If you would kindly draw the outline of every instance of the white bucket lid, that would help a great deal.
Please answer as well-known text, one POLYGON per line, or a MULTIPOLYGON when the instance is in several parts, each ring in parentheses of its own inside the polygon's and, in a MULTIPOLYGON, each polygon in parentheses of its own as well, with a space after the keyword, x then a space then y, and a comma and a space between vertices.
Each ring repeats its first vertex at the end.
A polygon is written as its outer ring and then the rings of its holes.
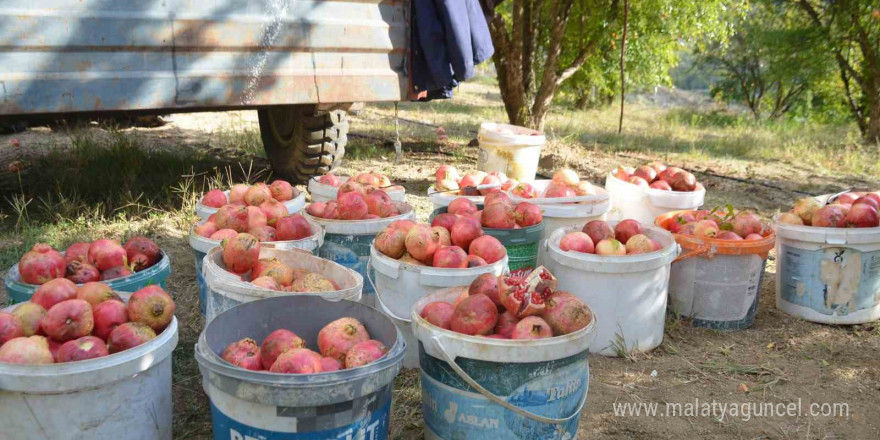
POLYGON ((435 206, 447 206, 454 200, 458 198, 465 198, 476 204, 482 204, 484 201, 484 196, 465 196, 457 194, 453 192, 438 192, 433 185, 427 189, 428 197, 435 206))
POLYGON ((540 146, 546 143, 546 137, 542 132, 527 128, 508 124, 489 122, 485 122, 480 125, 478 133, 478 138, 481 143, 489 143, 494 145, 525 146, 540 146))

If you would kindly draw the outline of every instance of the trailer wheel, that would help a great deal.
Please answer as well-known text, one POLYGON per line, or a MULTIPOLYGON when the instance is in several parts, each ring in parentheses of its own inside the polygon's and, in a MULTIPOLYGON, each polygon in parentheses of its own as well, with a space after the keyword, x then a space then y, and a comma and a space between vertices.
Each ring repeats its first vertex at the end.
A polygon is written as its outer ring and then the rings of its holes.
POLYGON ((348 130, 348 120, 346 110, 334 110, 318 113, 314 105, 269 106, 258 111, 261 136, 266 154, 273 169, 273 174, 277 177, 289 180, 296 183, 305 183, 313 176, 325 174, 340 165, 344 154, 348 130))

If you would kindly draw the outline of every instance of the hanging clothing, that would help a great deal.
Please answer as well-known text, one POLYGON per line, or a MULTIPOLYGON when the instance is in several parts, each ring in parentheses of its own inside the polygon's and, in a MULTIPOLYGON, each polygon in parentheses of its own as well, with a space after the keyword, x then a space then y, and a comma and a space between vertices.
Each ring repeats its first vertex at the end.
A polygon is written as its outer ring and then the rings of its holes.
POLYGON ((458 84, 474 76, 475 66, 490 58, 494 52, 487 22, 478 0, 412 0, 411 62, 411 93, 416 96, 424 96, 420 100, 442 99, 451 98, 453 90, 458 84))

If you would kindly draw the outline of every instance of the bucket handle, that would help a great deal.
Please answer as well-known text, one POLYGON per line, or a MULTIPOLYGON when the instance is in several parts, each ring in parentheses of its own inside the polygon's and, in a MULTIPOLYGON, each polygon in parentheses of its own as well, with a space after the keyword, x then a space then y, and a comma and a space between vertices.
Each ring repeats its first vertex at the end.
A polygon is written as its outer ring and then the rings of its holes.
POLYGON ((477 382, 458 365, 444 347, 439 337, 435 335, 431 338, 439 349, 448 365, 470 386, 480 392, 484 397, 508 410, 528 419, 548 424, 560 424, 565 423, 574 418, 579 416, 585 405, 587 400, 587 392, 585 391, 577 409, 569 416, 562 418, 552 418, 539 415, 533 413, 513 405, 493 393, 485 388, 477 382))
POLYGON ((395 314, 390 311, 383 303, 370 274, 371 260, 371 256, 368 260, 367 268, 366 272, 367 278, 375 293, 376 300, 378 301, 382 308, 381 312, 397 320, 402 321, 408 321, 408 319, 399 317, 395 314))
POLYGON ((680 255, 673 260, 673 263, 681 261, 687 259, 697 257, 705 256, 710 253, 711 247, 710 245, 703 243, 693 250, 691 250, 680 255))

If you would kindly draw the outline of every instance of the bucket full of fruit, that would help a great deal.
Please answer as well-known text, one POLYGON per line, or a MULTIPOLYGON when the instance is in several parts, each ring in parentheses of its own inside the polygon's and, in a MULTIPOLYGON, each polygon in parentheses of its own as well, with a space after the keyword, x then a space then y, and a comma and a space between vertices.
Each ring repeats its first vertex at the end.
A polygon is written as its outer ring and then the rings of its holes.
POLYGON ((206 317, 209 321, 222 312, 241 303, 282 295, 315 295, 329 301, 359 300, 363 287, 363 278, 356 272, 334 262, 314 256, 310 252, 298 249, 283 249, 264 247, 252 236, 243 232, 236 237, 225 241, 223 245, 208 252, 203 263, 203 274, 208 289, 207 294, 206 317))
POLYGON ((239 305, 219 315, 205 327, 196 345, 195 354, 202 376, 203 387, 210 400, 214 434, 234 438, 334 439, 339 438, 378 439, 388 437, 393 382, 406 349, 405 341, 389 318, 376 310, 352 301, 328 302, 312 296, 285 296, 259 300, 239 305))
POLYGON ((420 345, 421 382, 426 432, 426 438, 509 439, 577 438, 579 416, 586 402, 589 384, 589 365, 587 355, 597 328, 597 321, 590 307, 571 293, 556 289, 556 280, 545 268, 540 267, 525 277, 482 275, 469 285, 436 291, 417 302, 411 312, 413 331, 420 345))
POLYGON ((204 258, 210 250, 221 245, 222 240, 233 238, 240 232, 248 232, 260 240, 261 246, 282 249, 300 249, 310 251, 315 251, 323 244, 324 232, 321 226, 299 214, 292 214, 278 218, 273 222, 273 226, 269 226, 258 216, 253 215, 253 211, 248 210, 247 220, 235 221, 233 216, 222 218, 227 226, 237 227, 237 229, 226 228, 218 229, 216 221, 206 220, 194 225, 190 232, 189 241, 194 256, 199 297, 200 312, 205 316, 207 287, 202 272, 204 258), (243 226, 246 222, 250 227, 243 226))
POLYGON ((171 264, 168 255, 151 239, 141 236, 130 237, 123 245, 115 240, 104 238, 89 242, 76 242, 67 247, 63 253, 44 243, 36 243, 32 249, 23 255, 19 262, 8 270, 4 280, 12 304, 27 301, 44 284, 71 289, 88 282, 101 281, 109 285, 113 290, 131 292, 150 284, 157 284, 164 287, 166 278, 171 274, 171 264))
POLYGON ((476 204, 483 203, 485 195, 491 192, 507 191, 520 182, 516 180, 508 178, 504 173, 500 172, 487 173, 483 171, 474 170, 461 175, 455 167, 450 165, 442 165, 435 171, 435 184, 429 187, 427 192, 435 210, 447 206, 455 199, 464 197, 476 204))
POLYGON ((791 211, 779 214, 774 218, 773 227, 776 233, 776 299, 777 307, 787 313, 813 322, 848 325, 866 323, 880 319, 880 255, 880 217, 877 210, 880 205, 880 192, 848 192, 836 197, 829 195, 803 198, 796 201, 791 211))
POLYGON ((632 219, 619 222, 594 220, 584 225, 557 229, 544 243, 547 254, 547 268, 558 277, 559 289, 570 292, 588 304, 593 311, 601 317, 591 352, 609 356, 622 356, 633 351, 647 352, 659 345, 663 339, 669 282, 670 266, 681 250, 671 234, 659 227, 643 224, 632 219))
MULTIPOLYGON (((412 207, 406 203, 392 201, 387 193, 374 187, 365 186, 349 180, 338 192, 336 200, 325 202, 313 202, 306 208, 306 217, 322 226, 325 230, 324 243, 318 250, 318 256, 338 263, 354 270, 366 278, 371 244, 376 235, 391 223, 400 220, 408 220, 416 218, 412 207)), ((372 286, 366 285, 362 300, 366 305, 375 306, 376 302, 372 286)))
POLYGON ((755 320, 768 253, 774 247, 775 235, 765 220, 750 210, 735 211, 730 205, 722 209, 691 211, 674 211, 657 217, 655 224, 673 233, 683 252, 672 264, 669 287, 670 306, 675 314, 691 319, 692 325, 720 330, 739 330, 751 327, 755 320))
POLYGON ((225 191, 218 189, 213 189, 209 191, 200 199, 195 208, 195 213, 203 219, 207 219, 225 205, 257 207, 270 212, 281 211, 286 215, 300 212, 305 205, 305 193, 283 180, 276 180, 268 184, 260 182, 253 185, 241 184, 233 185, 231 189, 225 191))
MULTIPOLYGON (((541 238, 541 243, 554 231, 560 227, 582 225, 591 220, 604 220, 610 207, 609 194, 602 188, 597 188, 588 181, 581 179, 573 169, 561 169, 554 172, 552 180, 536 180, 532 182, 522 182, 509 189, 508 194, 513 203, 528 202, 539 206, 543 213, 543 221, 545 225, 541 238)), ((537 264, 543 264, 545 257, 544 247, 539 247, 537 264)))
POLYGON ((374 172, 368 172, 356 175, 352 178, 347 176, 337 176, 333 174, 326 174, 319 177, 314 177, 309 180, 308 188, 312 202, 326 202, 336 200, 338 191, 341 188, 346 189, 346 183, 350 180, 364 186, 374 187, 383 190, 388 194, 392 201, 399 202, 405 202, 405 187, 393 184, 387 176, 383 174, 374 172))
MULTIPOLYGON (((542 209, 537 205, 527 202, 513 203, 507 193, 498 191, 486 195, 484 205, 475 204, 467 198, 458 198, 452 201, 448 207, 436 209, 432 215, 432 222, 444 218, 470 218, 474 224, 478 222, 485 234, 498 240, 507 253, 509 270, 513 273, 524 275, 530 273, 537 265, 539 244, 545 228, 542 209)), ((492 249, 495 249, 494 243, 483 239, 478 243, 493 244, 492 249)), ((455 236, 460 232, 450 230, 455 236)))
POLYGON ((103 282, 89 282, 80 286, 47 288, 47 283, 28 301, 0 311, 0 394, 0 425, 7 438, 45 438, 50 439, 95 438, 144 438, 170 440, 172 436, 172 353, 178 342, 178 324, 174 315, 175 305, 170 295, 157 285, 146 286, 133 293, 116 292, 103 282))
POLYGON ((657 216, 672 211, 697 209, 703 205, 706 191, 703 185, 697 181, 693 174, 680 168, 655 162, 634 168, 621 166, 607 175, 605 186, 612 203, 609 218, 616 220, 625 219, 633 219, 650 225, 657 216))

